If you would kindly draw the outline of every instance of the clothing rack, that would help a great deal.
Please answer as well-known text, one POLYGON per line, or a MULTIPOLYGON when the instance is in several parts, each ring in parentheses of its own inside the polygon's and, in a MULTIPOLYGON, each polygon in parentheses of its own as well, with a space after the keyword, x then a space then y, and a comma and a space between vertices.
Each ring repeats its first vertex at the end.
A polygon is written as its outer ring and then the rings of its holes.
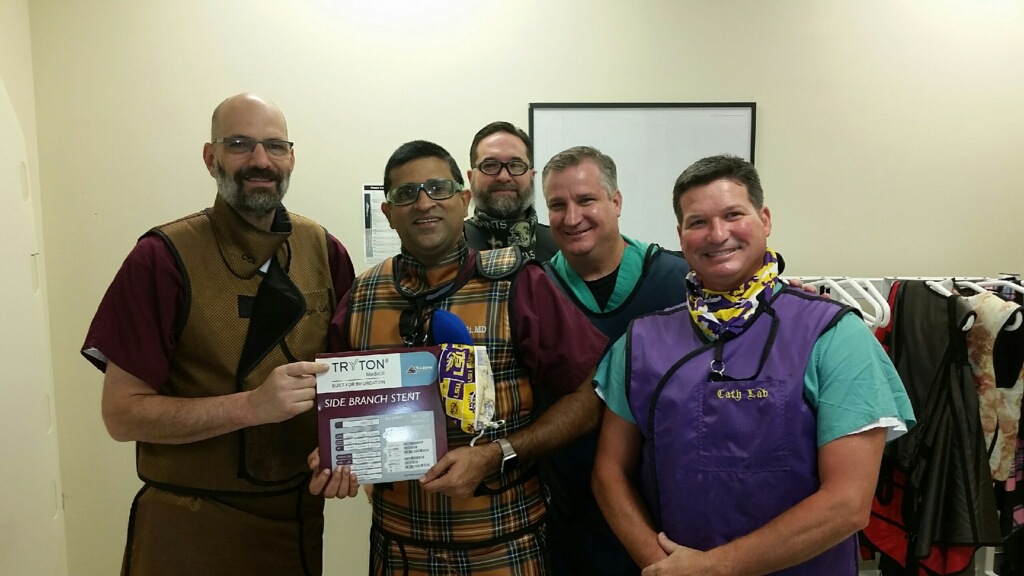
MULTIPOLYGON (((979 293, 986 290, 999 292, 1006 296, 1012 291, 1024 293, 1016 275, 1006 274, 998 278, 973 276, 967 277, 917 277, 901 276, 866 278, 854 278, 842 276, 792 276, 807 285, 818 287, 820 292, 857 309, 868 326, 873 330, 887 326, 891 320, 892 313, 888 301, 888 296, 895 281, 923 281, 934 291, 945 296, 951 296, 954 292, 979 293)), ((980 547, 974 556, 973 571, 967 572, 979 576, 999 576, 994 567, 996 554, 1000 547, 980 547)), ((1024 322, 1024 313, 1019 309, 1003 330, 1019 330, 1024 322)), ((879 574, 879 570, 861 570, 861 576, 874 576, 879 574)), ((965 332, 971 329, 972 319, 962 327, 965 332)))
MULTIPOLYGON (((975 293, 995 288, 1005 295, 1007 290, 1024 293, 1015 274, 1006 274, 999 278, 972 276, 960 277, 943 276, 923 277, 901 276, 864 278, 840 276, 796 276, 783 278, 801 280, 804 284, 819 287, 821 292, 858 310, 870 329, 886 327, 890 321, 891 313, 887 298, 894 282, 903 280, 910 281, 924 281, 935 291, 946 296, 951 295, 953 290, 969 290, 975 293)), ((1016 330, 1024 326, 1024 313, 1018 313, 1006 330, 1016 330)), ((973 320, 962 328, 969 331, 973 320)))

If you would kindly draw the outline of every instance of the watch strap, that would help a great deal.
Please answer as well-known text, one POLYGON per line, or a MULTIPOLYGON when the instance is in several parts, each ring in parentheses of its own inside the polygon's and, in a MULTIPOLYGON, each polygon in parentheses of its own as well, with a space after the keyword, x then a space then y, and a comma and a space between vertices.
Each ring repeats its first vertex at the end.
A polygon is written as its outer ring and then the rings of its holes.
POLYGON ((499 445, 502 452, 502 458, 500 471, 503 475, 507 466, 510 468, 515 465, 517 458, 517 454, 509 441, 504 438, 499 438, 494 441, 499 445))

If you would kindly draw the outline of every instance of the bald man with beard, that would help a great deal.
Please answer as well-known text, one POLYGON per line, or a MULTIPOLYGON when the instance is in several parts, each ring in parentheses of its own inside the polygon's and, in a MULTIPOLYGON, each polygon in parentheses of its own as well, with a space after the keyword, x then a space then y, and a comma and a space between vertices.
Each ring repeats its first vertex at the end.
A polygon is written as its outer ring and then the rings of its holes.
POLYGON ((309 495, 305 457, 315 445, 315 375, 328 367, 311 359, 325 348, 328 323, 341 296, 347 292, 355 274, 346 248, 316 222, 287 211, 282 204, 296 159, 284 116, 276 105, 254 94, 240 94, 224 100, 213 113, 211 140, 202 146, 205 166, 218 185, 214 206, 145 232, 129 255, 101 301, 82 348, 83 355, 104 373, 102 417, 112 439, 137 442, 137 471, 144 484, 132 505, 121 575, 156 576, 247 574, 318 576, 322 571, 323 499, 309 495))

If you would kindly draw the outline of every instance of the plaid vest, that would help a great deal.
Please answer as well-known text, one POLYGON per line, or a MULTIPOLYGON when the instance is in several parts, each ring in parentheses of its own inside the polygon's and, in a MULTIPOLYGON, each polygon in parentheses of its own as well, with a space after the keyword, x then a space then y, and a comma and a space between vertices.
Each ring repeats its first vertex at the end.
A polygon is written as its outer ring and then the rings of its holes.
MULTIPOLYGON (((533 466, 520 466, 503 474, 497 473, 486 479, 472 498, 452 498, 439 494, 426 494, 415 481, 399 482, 373 492, 373 526, 393 540, 427 547, 454 548, 485 546, 514 538, 539 527, 545 510, 539 481, 533 466)), ((502 428, 488 430, 478 443, 503 437, 532 423, 534 400, 527 369, 517 360, 510 309, 512 290, 522 262, 518 249, 510 248, 483 252, 467 249, 448 295, 421 305, 424 316, 434 309, 449 310, 465 322, 474 339, 474 344, 486 346, 494 375, 496 394, 496 420, 505 420, 502 428)), ((349 344, 354 351, 403 347, 402 314, 417 305, 396 288, 396 258, 385 261, 361 275, 353 284, 346 321, 349 344)), ((447 421, 448 450, 468 445, 473 436, 462 431, 452 419, 447 421)))

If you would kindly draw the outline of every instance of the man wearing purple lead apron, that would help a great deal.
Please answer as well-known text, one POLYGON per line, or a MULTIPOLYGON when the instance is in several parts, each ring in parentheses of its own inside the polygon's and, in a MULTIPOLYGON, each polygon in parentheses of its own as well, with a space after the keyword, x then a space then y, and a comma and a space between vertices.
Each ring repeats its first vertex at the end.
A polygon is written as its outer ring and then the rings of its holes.
POLYGON ((854 576, 857 572, 855 532, 867 524, 884 442, 905 432, 915 421, 903 386, 883 350, 851 308, 786 286, 779 278, 784 262, 767 244, 772 222, 755 169, 748 162, 734 156, 715 156, 695 162, 677 179, 672 196, 682 251, 690 266, 685 304, 636 319, 605 357, 595 379, 606 404, 594 473, 595 496, 609 523, 646 576, 704 574, 785 574, 854 576))

